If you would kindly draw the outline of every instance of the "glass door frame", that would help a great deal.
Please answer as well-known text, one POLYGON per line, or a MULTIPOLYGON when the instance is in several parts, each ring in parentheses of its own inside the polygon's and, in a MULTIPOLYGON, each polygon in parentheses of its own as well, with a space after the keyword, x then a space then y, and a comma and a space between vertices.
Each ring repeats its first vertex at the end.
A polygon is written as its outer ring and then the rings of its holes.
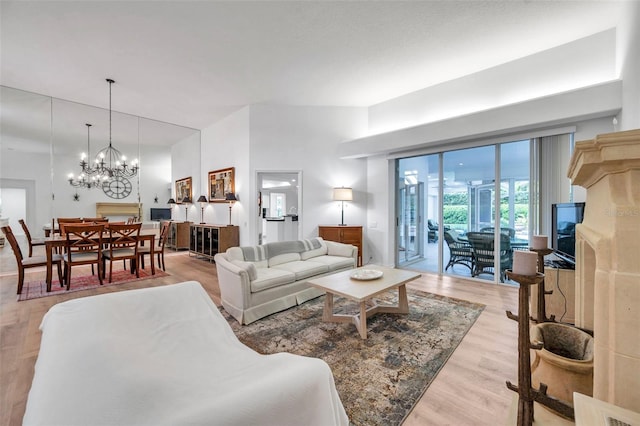
POLYGON ((397 240, 396 261, 398 266, 405 265, 424 258, 424 220, 423 216, 424 204, 424 182, 419 182, 415 184, 405 184, 397 189, 397 204, 398 208, 397 215, 397 240), (413 221, 411 218, 411 211, 407 209, 407 200, 415 199, 414 208, 413 221), (400 247, 403 246, 405 255, 402 260, 400 247), (407 257, 410 252, 414 253, 411 257, 407 257), (408 195, 413 188, 413 195, 408 195), (414 247, 414 250, 409 250, 410 246, 414 247), (415 228, 412 234, 411 227, 415 228), (400 238, 404 235, 404 241, 400 238), (413 235, 413 243, 410 241, 413 235), (407 216, 410 216, 407 222, 407 216))

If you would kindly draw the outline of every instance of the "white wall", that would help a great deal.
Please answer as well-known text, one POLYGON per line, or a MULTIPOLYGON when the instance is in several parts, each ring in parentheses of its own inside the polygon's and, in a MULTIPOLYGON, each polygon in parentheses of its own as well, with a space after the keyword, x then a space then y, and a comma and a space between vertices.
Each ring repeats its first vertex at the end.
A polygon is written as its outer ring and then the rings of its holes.
MULTIPOLYGON (((235 166, 235 189, 240 201, 234 205, 232 212, 232 223, 240 226, 240 245, 258 244, 258 194, 256 178, 259 171, 302 171, 301 207, 299 211, 303 238, 317 237, 317 225, 322 224, 338 224, 341 216, 338 203, 331 200, 333 186, 351 186, 354 190, 354 200, 345 210, 345 222, 351 224, 365 224, 367 199, 366 176, 366 160, 339 160, 337 153, 339 144, 360 134, 366 129, 366 108, 251 105, 202 130, 201 166, 203 182, 209 171, 235 166)), ((205 209, 205 223, 228 224, 228 205, 215 203, 205 209)), ((178 157, 176 164, 172 166, 173 171, 183 173, 190 165, 178 157)), ((172 150, 174 157, 179 155, 180 148, 172 150)))
MULTIPOLYGON (((171 147, 171 197, 175 199, 176 195, 175 185, 175 181, 191 177, 192 181, 192 199, 197 200, 201 190, 200 173, 200 166, 201 146, 200 133, 195 133, 171 147)), ((186 221, 184 220, 199 222, 199 211, 194 204, 188 206, 180 204, 176 204, 172 210, 172 219, 179 221, 186 221)))
MULTIPOLYGON (((310 238, 318 235, 318 225, 339 224, 341 215, 339 203, 332 201, 332 187, 343 186, 353 188, 353 201, 345 203, 345 223, 365 225, 368 193, 366 178, 366 160, 342 160, 338 158, 338 148, 341 142, 352 138, 360 134, 367 128, 366 108, 293 106, 255 105, 251 107, 251 145, 250 160, 252 172, 251 198, 257 201, 256 178, 256 171, 302 171, 302 182, 300 222, 302 238, 310 238)), ((257 243, 257 222, 251 219, 251 243, 257 243)), ((252 203, 248 213, 257 217, 257 203, 252 203)))
MULTIPOLYGON (((208 188, 208 173, 212 171, 234 167, 235 192, 239 201, 234 204, 232 210, 232 224, 240 227, 239 231, 241 244, 248 245, 248 225, 246 209, 251 199, 249 192, 250 171, 249 148, 249 127, 250 107, 245 107, 217 123, 202 130, 201 173, 200 179, 202 183, 203 193, 209 199, 208 188)), ((224 225, 229 224, 229 203, 211 203, 204 209, 204 223, 224 225)), ((200 223, 200 207, 197 207, 198 221, 200 223)))
POLYGON ((615 61, 616 31, 613 29, 533 55, 473 74, 434 86, 372 106, 369 117, 370 123, 369 134, 376 134, 482 111, 612 80, 616 78, 615 61))

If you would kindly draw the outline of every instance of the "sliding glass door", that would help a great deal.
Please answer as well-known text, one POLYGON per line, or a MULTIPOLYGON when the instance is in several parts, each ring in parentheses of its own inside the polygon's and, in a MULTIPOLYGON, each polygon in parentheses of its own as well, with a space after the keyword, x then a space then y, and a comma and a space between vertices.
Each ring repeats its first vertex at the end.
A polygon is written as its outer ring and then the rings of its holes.
POLYGON ((396 261, 398 265, 437 272, 438 266, 437 236, 438 223, 438 164, 438 155, 416 157, 399 160, 397 170, 397 244, 396 261))
POLYGON ((450 151, 422 156, 401 159, 397 161, 398 215, 397 238, 398 243, 397 264, 415 269, 500 282, 506 282, 504 270, 511 267, 513 250, 528 248, 529 225, 529 173, 530 167, 529 140, 519 141, 450 151))

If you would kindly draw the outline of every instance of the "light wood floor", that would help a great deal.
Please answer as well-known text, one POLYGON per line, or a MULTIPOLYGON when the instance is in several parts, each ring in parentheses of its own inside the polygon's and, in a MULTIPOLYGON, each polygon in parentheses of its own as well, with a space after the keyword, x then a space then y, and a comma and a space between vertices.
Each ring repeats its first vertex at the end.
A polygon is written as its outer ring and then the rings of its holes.
MULTIPOLYGON (((517 384, 517 324, 506 318, 505 310, 517 311, 517 288, 479 283, 456 278, 424 274, 421 278, 411 283, 408 287, 485 304, 486 308, 409 416, 403 425, 505 425, 514 393, 505 387, 506 379, 517 384)), ((214 264, 188 256, 185 252, 169 254, 166 258, 168 277, 113 287, 17 302, 15 293, 17 278, 6 256, 14 257, 8 244, 0 252, 0 404, 1 425, 17 425, 21 423, 39 349, 41 333, 38 328, 43 316, 53 304, 84 296, 151 286, 160 286, 188 280, 197 280, 202 284, 216 304, 220 304, 218 283, 214 264)), ((44 277, 44 269, 27 274, 27 281, 44 277)), ((59 360, 62 364, 74 360, 59 360)))

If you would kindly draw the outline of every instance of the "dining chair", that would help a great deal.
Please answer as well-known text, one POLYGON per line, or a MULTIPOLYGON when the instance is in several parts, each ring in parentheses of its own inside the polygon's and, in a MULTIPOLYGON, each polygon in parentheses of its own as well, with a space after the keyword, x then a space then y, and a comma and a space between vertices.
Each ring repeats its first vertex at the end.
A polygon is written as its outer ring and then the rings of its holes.
POLYGON ((25 222, 23 219, 20 219, 19 222, 25 234, 29 247, 29 253, 28 257, 32 257, 33 255, 33 247, 36 246, 44 246, 45 244, 44 239, 33 239, 25 222))
MULTIPOLYGON (((23 288, 24 282, 25 269, 46 266, 47 262, 46 256, 36 256, 25 258, 23 257, 21 249, 17 240, 10 227, 4 225, 1 229, 13 250, 16 260, 18 268, 18 277, 17 294, 21 294, 23 288)), ((62 265, 62 256, 58 254, 53 254, 51 263, 57 266, 59 280, 62 287, 63 282, 62 265)))
POLYGON ((82 219, 78 217, 79 218, 58 218, 57 220, 58 224, 58 228, 60 235, 64 236, 65 229, 64 231, 64 229, 65 225, 70 224, 79 224, 83 223, 82 219))
POLYGON ((473 263, 472 276, 476 276, 484 273, 495 274, 495 267, 494 260, 495 256, 499 256, 499 261, 500 267, 499 276, 502 283, 505 278, 505 271, 511 267, 512 263, 513 254, 508 233, 500 233, 500 245, 498 249, 495 248, 494 239, 494 234, 486 232, 468 232, 466 235, 471 246, 473 257, 473 263))
POLYGON ((63 260, 65 267, 65 271, 66 289, 69 290, 71 282, 71 270, 73 266, 87 265, 91 265, 93 274, 93 265, 97 265, 99 282, 103 285, 102 256, 102 251, 104 224, 94 224, 72 223, 64 225, 65 238, 65 251, 63 255, 63 260))
POLYGON ((130 260, 131 266, 131 273, 135 272, 139 279, 139 269, 136 265, 138 257, 138 252, 139 234, 142 224, 140 222, 132 224, 109 224, 109 248, 102 250, 103 278, 106 273, 106 261, 110 260, 109 273, 109 283, 112 283, 112 273, 114 261, 123 260, 123 261, 130 260))
POLYGON ((98 217, 83 217, 82 220, 83 223, 97 223, 95 224, 102 223, 106 223, 109 221, 108 218, 98 217))
POLYGON ((473 271, 473 259, 471 247, 468 241, 464 241, 458 238, 458 233, 454 230, 445 230, 444 233, 445 240, 449 249, 450 254, 449 261, 445 267, 445 271, 449 268, 456 264, 464 265, 473 271))
MULTIPOLYGON (((163 271, 166 271, 164 257, 164 251, 167 239, 169 234, 170 222, 166 221, 162 223, 162 226, 160 232, 159 238, 158 238, 153 251, 157 256, 157 265, 161 267, 163 271)), ((147 246, 138 246, 138 255, 140 267, 144 269, 144 255, 151 255, 151 249, 147 246)), ((154 269, 152 269, 152 273, 155 273, 154 269)))

